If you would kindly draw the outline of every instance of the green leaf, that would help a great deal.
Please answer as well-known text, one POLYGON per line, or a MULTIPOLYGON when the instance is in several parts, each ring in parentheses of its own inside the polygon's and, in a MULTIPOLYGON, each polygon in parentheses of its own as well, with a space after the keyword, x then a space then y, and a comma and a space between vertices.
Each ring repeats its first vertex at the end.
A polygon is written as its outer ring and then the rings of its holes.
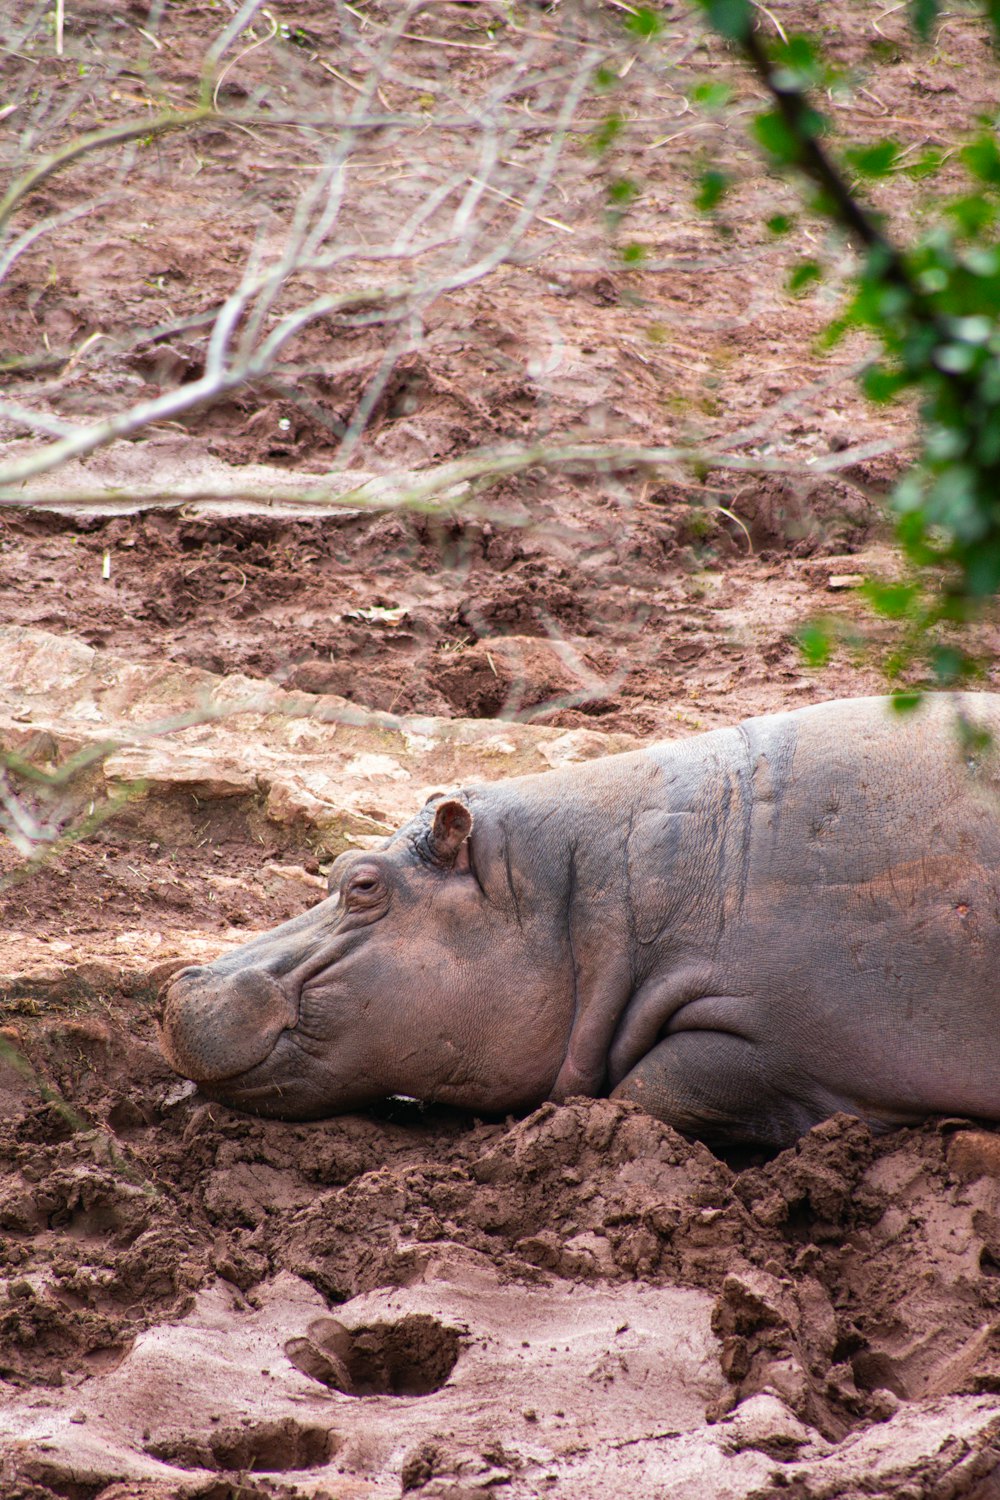
POLYGON ((940 345, 934 353, 934 363, 938 369, 948 374, 964 374, 969 372, 977 362, 979 355, 975 347, 962 341, 940 345))
POLYGON ((895 486, 892 497, 893 507, 901 517, 907 519, 899 521, 899 535, 905 546, 911 541, 915 542, 923 535, 924 521, 921 513, 926 493, 925 475, 918 469, 911 469, 895 486))
POLYGON ((799 115, 798 127, 802 137, 810 139, 818 138, 826 133, 828 126, 827 118, 817 110, 811 107, 805 107, 799 115))
POLYGON ((943 152, 938 148, 932 147, 917 157, 908 161, 903 170, 911 177, 918 179, 935 175, 940 169, 943 163, 943 152))
POLYGON ((828 351, 836 347, 855 323, 848 315, 833 319, 821 333, 817 342, 819 349, 823 351, 828 351))
POLYGON ((995 400, 993 404, 992 420, 985 424, 974 445, 973 452, 975 458, 982 468, 993 468, 1000 463, 1000 410, 995 400))
POLYGON ((716 81, 707 81, 699 84, 691 91, 691 100, 700 106, 708 112, 718 112, 728 103, 732 96, 732 89, 727 83, 716 81))
POLYGON ((820 82, 823 74, 822 61, 813 43, 805 36, 797 34, 772 49, 772 61, 774 68, 772 79, 776 86, 782 89, 802 92, 820 82))
POLYGON ((973 246, 966 251, 964 257, 964 264, 975 276, 987 278, 1000 276, 1000 249, 994 246, 973 246))
POLYGON ((778 165, 787 165, 798 161, 801 155, 802 147, 799 139, 789 126, 779 111, 774 110, 761 113, 754 118, 751 128, 759 143, 778 165))
POLYGON ((862 175, 875 178, 886 176, 891 172, 899 156, 900 148, 897 142, 887 139, 876 144, 865 147, 851 148, 845 151, 845 159, 862 175))
POLYGON ((800 292, 810 285, 822 279, 822 269, 818 262, 811 260, 801 262, 792 269, 787 281, 787 288, 789 292, 794 293, 800 292))
POLYGON ((620 206, 632 203, 639 193, 638 185, 631 179, 624 176, 613 180, 608 186, 607 195, 610 202, 620 206))
POLYGON ((925 452, 928 462, 936 465, 951 462, 965 455, 968 449, 968 434, 952 427, 940 426, 932 426, 927 429, 925 440, 925 452))
POLYGON ((875 363, 862 372, 861 384, 865 394, 870 400, 880 404, 890 401, 903 389, 912 383, 912 377, 905 371, 878 363, 875 363))
POLYGON ((996 330, 996 325, 991 318, 980 315, 962 316, 949 319, 949 327, 956 338, 973 345, 987 345, 996 330))
POLYGON ((997 206, 980 193, 975 193, 952 199, 944 205, 945 210, 956 223, 960 233, 973 239, 981 235, 997 218, 997 206))
POLYGON ((936 476, 927 497, 926 512, 928 520, 942 527, 958 541, 966 544, 980 541, 990 526, 990 515, 979 494, 976 471, 968 464, 955 463, 946 468, 936 476))
POLYGON ((931 29, 939 11, 938 0, 910 0, 909 11, 911 24, 919 36, 925 40, 929 37, 931 29))
POLYGON ((917 274, 917 282, 920 290, 931 295, 943 291, 948 287, 950 278, 947 271, 939 266, 926 268, 917 274))
POLYGON ((622 261, 627 265, 637 265, 645 259, 647 252, 644 246, 637 243, 631 243, 622 248, 621 253, 622 261))
MULTIPOLYGON (((981 725, 974 724, 960 714, 957 719, 960 740, 965 753, 979 756, 992 752, 995 745, 994 735, 987 729, 981 725)), ((973 658, 965 657, 965 675, 972 675, 976 668, 973 658)))
MULTIPOLYGON (((932 545, 928 538, 926 522, 922 510, 915 508, 908 513, 899 516, 896 529, 897 537, 905 554, 912 562, 921 567, 929 567, 942 562, 941 550, 932 545)), ((893 499, 893 507, 898 511, 900 507, 895 493, 893 499)))
POLYGON ((839 208, 835 200, 825 189, 815 188, 809 194, 807 200, 809 208, 818 216, 836 221, 839 213, 839 208))
POLYGON ((914 711, 920 706, 924 695, 917 689, 895 689, 891 695, 890 701, 893 711, 901 716, 914 711))
POLYGON ((698 0, 710 23, 719 34, 728 39, 738 41, 748 36, 753 24, 753 10, 750 0, 698 0))
POLYGON ((931 652, 931 666, 938 684, 943 687, 950 687, 960 682, 972 672, 973 662, 965 652, 954 646, 936 645, 931 652))
POLYGON ((985 131, 974 141, 965 146, 960 153, 960 158, 969 171, 980 180, 994 186, 1000 185, 1000 147, 994 134, 985 131))
POLYGON ((796 640, 807 667, 818 668, 825 667, 831 658, 833 643, 831 633, 828 627, 818 622, 810 622, 799 629, 796 633, 796 640))
POLYGON ((782 214, 778 214, 771 217, 767 222, 766 226, 769 231, 776 236, 784 235, 793 229, 795 222, 794 218, 788 215, 782 214))
POLYGON ((713 211, 725 195, 730 185, 728 177, 722 172, 715 169, 709 169, 702 174, 699 180, 699 189, 694 201, 697 209, 701 212, 705 213, 713 211))
POLYGON ((1000 541, 995 539, 991 542, 978 544, 971 555, 967 557, 965 565, 965 588, 973 598, 984 598, 996 593, 1000 583, 1000 541))
POLYGON ((644 39, 650 38, 659 34, 663 26, 662 18, 653 10, 648 7, 641 7, 630 15, 625 23, 625 29, 634 35, 644 39))
POLYGON ((876 613, 888 619, 898 620, 912 617, 918 604, 920 591, 918 584, 888 584, 870 578, 862 584, 860 590, 876 613))
POLYGON ((590 137, 590 147, 597 154, 602 154, 615 140, 622 130, 624 122, 621 115, 612 111, 598 125, 590 137))

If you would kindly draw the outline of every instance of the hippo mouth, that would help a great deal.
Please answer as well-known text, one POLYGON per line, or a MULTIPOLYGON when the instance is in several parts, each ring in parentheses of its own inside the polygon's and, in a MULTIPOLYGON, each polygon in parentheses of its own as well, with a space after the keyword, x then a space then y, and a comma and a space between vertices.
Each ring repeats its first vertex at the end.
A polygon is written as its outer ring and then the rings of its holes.
POLYGON ((291 1091, 304 1059, 286 1055, 300 1025, 304 992, 318 975, 336 964, 343 954, 339 901, 332 897, 289 922, 206 965, 188 967, 175 974, 166 988, 160 1026, 160 1041, 167 1060, 177 1073, 194 1081, 211 1097, 249 1099, 279 1087, 270 1070, 276 1066, 287 1076, 291 1091))
POLYGON ((162 1048, 173 1069, 194 1082, 206 1097, 230 1107, 263 1116, 307 1119, 327 1112, 317 1101, 315 1083, 310 1086, 303 1075, 305 1059, 296 1037, 294 1017, 288 1007, 288 1024, 280 1024, 283 1018, 276 1006, 265 1010, 252 1034, 241 1036, 238 1057, 215 1037, 211 1046, 204 1045, 201 1031, 191 1013, 199 1008, 189 992, 180 996, 170 987, 160 1031, 162 1048))
POLYGON ((296 1065, 301 1061, 301 1054, 294 1042, 294 1033, 286 1032, 278 1037, 267 1056, 261 1059, 258 1065, 244 1072, 209 1082, 199 1081, 199 1091, 209 1099, 241 1111, 261 1116, 288 1120, 318 1118, 330 1113, 317 1096, 315 1084, 309 1086, 296 1065))
POLYGON ((168 987, 160 1030, 163 1049, 172 1068, 208 1090, 231 1087, 234 1081, 248 1077, 271 1059, 280 1038, 292 1031, 298 1022, 298 1004, 278 978, 262 969, 250 969, 221 978, 208 968, 191 968, 181 971, 168 987))
POLYGON ((225 960, 212 966, 187 968, 174 976, 166 991, 160 1027, 160 1042, 167 1060, 177 1073, 194 1081, 205 1096, 231 1107, 259 1115, 288 1119, 313 1119, 329 1115, 333 1098, 340 1108, 370 1104, 380 1092, 359 1077, 347 1088, 308 1032, 309 994, 312 981, 334 963, 343 949, 340 943, 315 949, 296 964, 272 958, 270 965, 238 966, 224 972, 225 960))

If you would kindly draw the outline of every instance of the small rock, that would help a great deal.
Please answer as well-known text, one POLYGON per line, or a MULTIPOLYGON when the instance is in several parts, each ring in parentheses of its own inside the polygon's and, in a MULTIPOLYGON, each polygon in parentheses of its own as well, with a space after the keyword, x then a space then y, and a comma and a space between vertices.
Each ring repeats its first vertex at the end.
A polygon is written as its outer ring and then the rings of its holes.
POLYGON ((1000 1135, 983 1131, 969 1130, 956 1133, 948 1146, 947 1160, 950 1171, 961 1180, 968 1182, 984 1176, 1000 1177, 1000 1135))
POLYGON ((902 1402, 892 1391, 882 1388, 873 1392, 870 1401, 869 1410, 874 1421, 883 1422, 890 1420, 900 1409, 902 1402))
POLYGON ((325 892, 327 884, 325 880, 317 874, 312 874, 303 867, 296 865, 286 865, 270 862, 263 866, 266 872, 291 883, 302 885, 325 892))
POLYGON ((817 1438, 817 1434, 798 1419, 785 1403, 773 1394, 763 1392, 754 1395, 741 1403, 721 1424, 726 1449, 732 1453, 752 1448, 777 1459, 786 1459, 817 1438))

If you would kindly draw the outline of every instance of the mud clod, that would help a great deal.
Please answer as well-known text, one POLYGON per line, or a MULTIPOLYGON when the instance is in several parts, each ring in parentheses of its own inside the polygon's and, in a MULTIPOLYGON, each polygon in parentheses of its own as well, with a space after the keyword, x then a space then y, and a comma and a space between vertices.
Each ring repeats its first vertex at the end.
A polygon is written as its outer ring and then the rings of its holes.
POLYGON ((289 1418, 273 1422, 251 1423, 239 1428, 221 1428, 206 1442, 184 1439, 155 1441, 148 1444, 146 1450, 150 1455, 185 1469, 205 1469, 226 1471, 261 1472, 303 1470, 326 1465, 336 1452, 340 1442, 334 1433, 325 1427, 302 1425, 289 1418))

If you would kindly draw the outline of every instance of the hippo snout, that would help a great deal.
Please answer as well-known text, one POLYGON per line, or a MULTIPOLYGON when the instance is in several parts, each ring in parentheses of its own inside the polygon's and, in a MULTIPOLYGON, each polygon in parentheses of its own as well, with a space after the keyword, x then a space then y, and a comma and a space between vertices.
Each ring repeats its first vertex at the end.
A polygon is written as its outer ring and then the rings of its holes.
POLYGON ((176 1071, 200 1084, 210 1085, 245 1073, 266 1060, 282 1032, 297 1025, 297 1007, 278 980, 264 969, 248 968, 223 976, 210 966, 187 968, 176 975, 168 987, 161 1025, 162 1044, 168 1061, 176 1071))

